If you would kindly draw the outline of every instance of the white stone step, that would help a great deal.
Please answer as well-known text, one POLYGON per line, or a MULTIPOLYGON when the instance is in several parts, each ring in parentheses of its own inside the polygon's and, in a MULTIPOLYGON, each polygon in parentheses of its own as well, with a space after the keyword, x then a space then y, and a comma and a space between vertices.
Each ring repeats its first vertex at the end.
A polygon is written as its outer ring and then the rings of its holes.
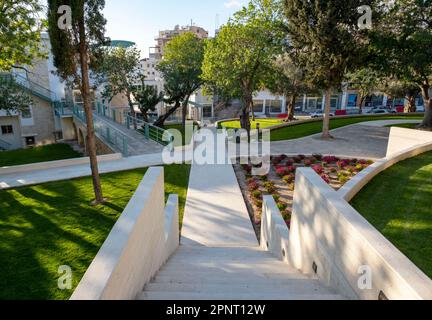
POLYGON ((263 284, 261 283, 271 284, 288 283, 292 280, 306 280, 310 279, 308 276, 300 273, 293 273, 288 275, 286 274, 257 274, 253 275, 245 274, 241 275, 237 274, 221 273, 216 274, 212 273, 168 273, 160 272, 152 282, 155 283, 203 283, 210 284, 214 283, 219 284, 247 284, 252 283, 263 284))
POLYGON ((339 295, 329 293, 325 294, 282 294, 278 293, 274 294, 267 294, 265 295, 258 292, 241 293, 229 292, 215 294, 210 292, 202 293, 169 292, 148 292, 144 291, 138 298, 140 300, 200 300, 208 301, 241 300, 311 300, 345 300, 345 298, 339 295))
POLYGON ((147 292, 184 292, 207 293, 205 292, 219 293, 234 292, 238 294, 253 292, 259 292, 264 295, 269 294, 320 294, 325 294, 329 293, 329 290, 320 285, 318 281, 294 279, 283 283, 258 283, 254 282, 246 283, 209 283, 198 283, 194 282, 190 283, 150 283, 146 285, 145 290, 147 292))

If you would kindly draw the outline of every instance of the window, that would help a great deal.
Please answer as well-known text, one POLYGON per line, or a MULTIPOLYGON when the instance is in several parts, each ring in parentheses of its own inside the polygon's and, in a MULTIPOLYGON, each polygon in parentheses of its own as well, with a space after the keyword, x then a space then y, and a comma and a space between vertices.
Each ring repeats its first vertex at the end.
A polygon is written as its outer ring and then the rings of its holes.
POLYGON ((357 102, 358 96, 357 94, 350 94, 348 97, 348 102, 347 106, 350 107, 355 107, 357 106, 357 102))
POLYGON ((269 104, 271 114, 272 113, 281 113, 282 111, 282 101, 280 100, 270 100, 266 102, 270 103, 269 104))
POLYGON ((1 127, 1 131, 3 135, 12 134, 13 134, 13 126, 11 125, 2 125, 1 127))
POLYGON ((254 113, 262 113, 264 112, 263 108, 264 110, 264 101, 262 100, 254 100, 254 109, 253 107, 254 113))
POLYGON ((32 118, 32 112, 30 106, 27 106, 23 108, 21 112, 21 117, 24 119, 28 119, 32 118))
POLYGON ((203 118, 211 118, 212 116, 212 108, 211 104, 210 106, 205 105, 204 107, 203 105, 203 118))
POLYGON ((35 145, 35 138, 34 136, 32 137, 25 137, 25 140, 26 146, 30 147, 35 145))

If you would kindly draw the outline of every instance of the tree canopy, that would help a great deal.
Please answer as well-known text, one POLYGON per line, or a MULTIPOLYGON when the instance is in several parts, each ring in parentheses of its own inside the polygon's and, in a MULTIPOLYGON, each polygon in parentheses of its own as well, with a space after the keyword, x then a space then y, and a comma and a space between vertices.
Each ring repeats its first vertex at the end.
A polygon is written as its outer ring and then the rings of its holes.
POLYGON ((0 0, 0 70, 5 71, 9 71, 15 65, 23 65, 30 64, 35 57, 44 57, 46 53, 41 46, 41 32, 45 26, 45 20, 41 18, 41 13, 43 8, 39 0, 15 1, 17 0, 0 0))
POLYGON ((249 5, 237 13, 220 31, 216 38, 207 42, 203 66, 203 78, 229 96, 241 97, 243 101, 241 121, 243 129, 250 130, 249 112, 253 110, 253 93, 264 87, 264 81, 268 73, 272 68, 273 60, 281 53, 283 37, 279 27, 280 19, 280 7, 277 1, 269 0, 252 0, 249 5))
POLYGON ((16 82, 11 76, 6 78, 0 78, 0 110, 4 110, 7 112, 19 112, 32 103, 32 99, 27 94, 16 82))
POLYGON ((164 59, 158 64, 157 68, 163 77, 164 81, 164 89, 166 97, 168 103, 175 104, 166 114, 162 116, 156 121, 156 125, 161 126, 167 118, 171 115, 183 104, 183 123, 185 123, 186 109, 190 96, 202 86, 204 82, 201 77, 202 71, 202 66, 204 55, 204 40, 199 38, 191 32, 187 32, 177 36, 168 43, 164 50, 164 59))

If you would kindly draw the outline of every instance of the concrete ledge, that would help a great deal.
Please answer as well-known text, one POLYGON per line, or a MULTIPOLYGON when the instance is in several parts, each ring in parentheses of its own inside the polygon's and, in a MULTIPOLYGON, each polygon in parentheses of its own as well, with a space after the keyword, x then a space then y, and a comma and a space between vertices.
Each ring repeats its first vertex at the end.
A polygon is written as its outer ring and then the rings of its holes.
MULTIPOLYGON (((63 160, 44 162, 37 163, 17 166, 5 167, 0 167, 0 174, 10 174, 28 172, 39 170, 43 170, 47 169, 64 167, 76 165, 87 164, 91 163, 89 157, 83 157, 81 158, 67 159, 63 160)), ((111 154, 99 156, 97 157, 99 162, 113 161, 122 159, 122 155, 119 153, 115 154, 111 154)))
POLYGON ((271 196, 264 196, 263 201, 263 209, 261 231, 261 247, 271 253, 280 260, 283 261, 288 262, 289 238, 289 230, 279 210, 273 197, 271 196))
POLYGON ((142 291, 144 287, 177 248, 179 243, 178 196, 170 196, 166 208, 164 202, 164 168, 150 168, 127 206, 85 274, 70 300, 126 300, 135 299, 142 291))
POLYGON ((419 155, 426 152, 432 151, 432 133, 409 129, 392 127, 390 134, 389 143, 387 153, 387 157, 376 162, 372 165, 361 172, 343 186, 338 192, 339 195, 348 202, 352 200, 369 182, 379 174, 394 165, 402 161, 419 155))
POLYGON ((297 170, 293 212, 289 243, 289 261, 292 266, 307 274, 315 274, 325 284, 338 290, 340 294, 352 299, 377 300, 382 292, 390 300, 411 299, 432 299, 432 281, 341 197, 332 189, 310 168, 303 168, 297 170), (365 289, 360 287, 361 271, 365 267, 370 270, 371 280, 371 288, 365 289))

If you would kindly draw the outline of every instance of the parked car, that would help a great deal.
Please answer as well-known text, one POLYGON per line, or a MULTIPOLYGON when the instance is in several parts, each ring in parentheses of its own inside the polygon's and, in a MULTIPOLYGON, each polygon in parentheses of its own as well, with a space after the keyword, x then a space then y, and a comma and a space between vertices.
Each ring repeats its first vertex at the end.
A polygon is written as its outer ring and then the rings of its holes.
POLYGON ((366 113, 369 114, 389 114, 390 112, 386 109, 373 109, 368 112, 366 113))
MULTIPOLYGON (((324 112, 322 111, 318 111, 310 113, 310 117, 313 118, 320 118, 324 117, 324 112)), ((334 117, 335 115, 335 113, 334 112, 330 112, 330 117, 334 117)))

